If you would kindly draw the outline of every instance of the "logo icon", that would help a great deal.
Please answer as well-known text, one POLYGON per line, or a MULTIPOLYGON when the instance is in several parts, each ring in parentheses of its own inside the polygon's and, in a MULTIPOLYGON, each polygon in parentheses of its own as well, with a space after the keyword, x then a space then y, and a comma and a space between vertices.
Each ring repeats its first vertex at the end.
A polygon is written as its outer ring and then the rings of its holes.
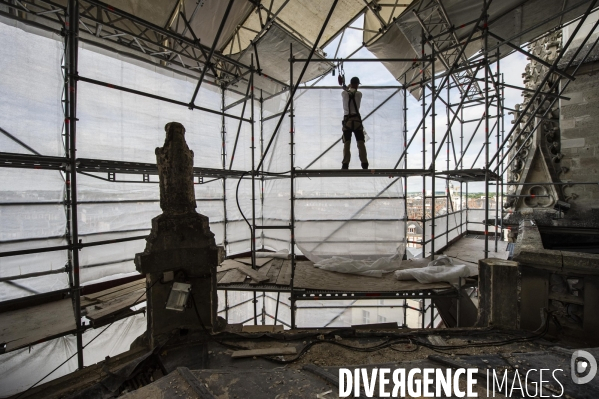
POLYGON ((575 384, 585 384, 591 381, 595 376, 597 372, 597 364, 596 360, 593 355, 583 350, 577 350, 572 354, 571 363, 571 375, 572 379, 575 384))

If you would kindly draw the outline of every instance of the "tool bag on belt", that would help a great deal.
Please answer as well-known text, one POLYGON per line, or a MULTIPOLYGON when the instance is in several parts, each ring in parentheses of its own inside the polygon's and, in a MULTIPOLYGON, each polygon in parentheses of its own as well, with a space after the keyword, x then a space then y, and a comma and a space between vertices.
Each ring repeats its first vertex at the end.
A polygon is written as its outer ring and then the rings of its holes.
MULTIPOLYGON (((351 130, 349 131, 363 130, 363 127, 361 117, 359 113, 351 114, 345 115, 342 122, 343 130, 351 130)), ((353 102, 354 108, 357 111, 358 108, 355 99, 355 92, 349 92, 348 90, 349 95, 348 102, 348 109, 351 113, 350 103, 353 102)))

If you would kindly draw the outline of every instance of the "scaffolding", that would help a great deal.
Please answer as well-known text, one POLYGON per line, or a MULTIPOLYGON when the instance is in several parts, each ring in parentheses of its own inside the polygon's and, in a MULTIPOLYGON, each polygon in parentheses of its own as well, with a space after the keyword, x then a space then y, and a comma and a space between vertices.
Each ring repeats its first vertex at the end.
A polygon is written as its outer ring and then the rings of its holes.
MULTIPOLYGON (((38 247, 0 252, 0 257, 67 250, 68 260, 65 268, 0 278, 0 282, 12 283, 16 280, 58 273, 68 273, 69 288, 27 297, 28 304, 57 296, 72 298, 75 317, 79 368, 83 368, 82 333, 91 326, 82 324, 80 300, 81 293, 79 252, 89 247, 145 239, 146 234, 82 243, 78 228, 77 175, 85 175, 110 182, 133 183, 156 183, 156 164, 77 158, 77 95, 79 81, 221 116, 221 168, 193 168, 196 184, 222 181, 223 225, 223 245, 228 248, 227 233, 227 182, 233 180, 251 182, 251 216, 247 219, 239 209, 250 229, 250 255, 255 269, 258 232, 275 229, 289 231, 291 277, 289 289, 281 290, 247 287, 253 293, 254 315, 246 320, 264 324, 267 317, 293 328, 297 327, 295 315, 297 309, 312 309, 308 306, 296 306, 298 300, 360 299, 370 297, 362 293, 297 291, 293 285, 297 257, 295 237, 295 180, 304 178, 388 177, 403 185, 405 222, 416 222, 422 226, 422 238, 407 243, 421 246, 423 257, 432 257, 469 231, 482 231, 485 238, 485 255, 489 257, 491 241, 496 252, 503 227, 500 207, 504 200, 505 173, 514 157, 522 148, 515 149, 516 141, 526 130, 530 136, 540 125, 534 118, 522 119, 527 115, 546 116, 550 106, 544 111, 543 104, 565 98, 563 92, 577 71, 566 73, 594 31, 596 24, 564 69, 557 66, 588 15, 595 10, 596 1, 589 1, 584 14, 569 23, 577 23, 574 33, 562 48, 526 107, 518 114, 513 127, 506 134, 504 122, 506 107, 504 103, 505 89, 526 90, 504 82, 499 61, 508 54, 499 52, 506 48, 533 57, 517 43, 526 30, 504 40, 489 30, 488 9, 492 1, 485 0, 479 17, 459 29, 470 29, 465 39, 460 39, 440 0, 421 1, 411 10, 420 25, 420 58, 352 58, 362 46, 345 58, 314 56, 327 23, 337 4, 335 0, 307 58, 296 58, 290 44, 289 84, 263 74, 260 68, 260 54, 254 44, 249 65, 215 50, 233 0, 229 2, 212 47, 201 44, 184 14, 174 14, 186 25, 183 34, 160 27, 96 0, 69 0, 66 7, 47 0, 0 1, 9 11, 0 11, 2 17, 17 20, 64 35, 63 145, 64 156, 43 156, 4 129, 0 130, 3 135, 29 150, 33 154, 0 153, 0 167, 53 170, 61 173, 65 183, 63 204, 67 220, 64 245, 38 247), (300 86, 308 65, 324 63, 333 67, 350 62, 377 62, 408 63, 411 68, 398 79, 406 84, 386 88, 396 89, 373 113, 395 95, 403 95, 401 137, 405 146, 393 168, 366 170, 308 169, 342 140, 337 141, 316 157, 308 168, 298 169, 294 162, 294 102, 297 90, 319 90, 321 86, 300 86), (192 99, 186 102, 78 75, 78 53, 81 29, 99 37, 102 30, 109 33, 100 37, 141 56, 150 55, 160 57, 178 72, 198 80, 192 99), (290 182, 290 208, 289 225, 268 225, 256 213, 256 187, 262 194, 266 181, 286 179, 290 182), (289 120, 290 169, 283 174, 265 171, 264 162, 286 116, 289 120), (251 171, 234 170, 232 164, 243 124, 250 124, 251 171), (410 179, 422 179, 421 217, 409 219, 407 195, 410 179), (223 95, 219 110, 197 105, 196 99, 202 83, 218 87, 223 95), (421 117, 411 136, 408 128, 408 96, 416 87, 419 91, 421 117), (482 211, 470 209, 467 202, 469 185, 472 181, 484 183, 485 193, 482 211), (264 118, 263 102, 285 93, 289 97, 281 113, 264 118), (264 97, 254 91, 255 76, 271 80, 283 90, 264 97), (238 126, 230 164, 227 164, 226 120, 238 121, 238 126), (280 320, 279 310, 281 293, 289 293, 290 321, 280 320), (477 136, 483 134, 483 143, 471 165, 464 165, 477 136), (268 292, 276 292, 276 311, 272 316, 263 309, 268 292), (276 117, 278 121, 269 141, 265 143, 264 122, 276 117), (483 47, 473 56, 466 56, 466 48, 481 39, 483 47), (240 100, 225 105, 225 94, 228 90, 240 96, 240 100), (553 76, 566 81, 561 87, 556 83, 546 89, 544 84, 553 76), (495 187, 495 215, 491 215, 490 189, 495 187), (445 197, 436 194, 438 180, 445 183, 445 197), (480 117, 466 120, 465 113, 481 109, 480 117), (407 155, 420 142, 421 157, 407 155), (451 181, 459 183, 459 195, 452 195, 451 181), (444 215, 436 211, 438 201, 446 203, 444 215), (261 157, 256 167, 254 158, 259 140, 261 157), (294 76, 294 64, 304 65, 299 77, 294 76), (263 303, 261 317, 256 305, 261 291, 263 303), (445 109, 444 119, 438 116, 436 107, 442 104, 445 109), (45 25, 27 20, 29 15, 46 21, 45 25), (464 128, 473 122, 477 125, 469 136, 464 128), (240 117, 228 111, 241 105, 240 117), (248 86, 244 92, 235 87, 240 81, 248 86), (255 102, 260 103, 259 118, 255 118, 255 102), (447 127, 436 133, 437 126, 444 121, 447 127), (422 163, 420 168, 407 168, 413 163, 422 163), (131 175, 141 176, 142 180, 130 180, 131 175), (250 117, 245 117, 248 100, 250 117), (526 124, 518 133, 515 127, 526 124)), ((397 293, 379 293, 374 299, 403 299, 404 317, 408 298, 421 299, 422 327, 435 327, 437 318, 432 300, 440 295, 460 298, 463 290, 448 293, 422 292, 412 295, 397 293), (424 316, 428 311, 430 315, 426 326, 424 316)), ((537 25, 560 19, 553 30, 562 28, 561 18, 583 2, 555 13, 537 25)), ((230 305, 225 288, 225 307, 218 313, 226 313, 243 303, 230 305)), ((371 3, 367 8, 389 28, 371 3)), ((342 36, 357 16, 338 32, 342 36)), ((578 65, 582 65, 596 43, 590 48, 578 65)), ((259 195, 260 206, 264 208, 264 195, 259 195)), ((24 205, 19 203, 1 203, 0 206, 24 205)))

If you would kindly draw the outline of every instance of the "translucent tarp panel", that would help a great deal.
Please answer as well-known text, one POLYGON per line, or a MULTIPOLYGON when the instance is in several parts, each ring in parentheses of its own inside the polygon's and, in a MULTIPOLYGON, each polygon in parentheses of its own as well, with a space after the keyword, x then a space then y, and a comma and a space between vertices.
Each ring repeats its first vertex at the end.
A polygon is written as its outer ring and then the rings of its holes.
MULTIPOLYGON (((79 52, 79 63, 78 68, 81 76, 140 91, 179 101, 190 101, 197 81, 193 79, 145 62, 124 56, 120 56, 111 51, 84 42, 79 52)), ((199 94, 196 105, 208 105, 215 106, 219 103, 207 104, 199 94)), ((80 82, 80 86, 86 86, 90 83, 80 82)))
MULTIPOLYGON (((298 90, 294 104, 295 110, 295 121, 296 165, 301 168, 307 168, 315 158, 340 139, 342 134, 341 123, 343 116, 342 89, 314 89, 310 90, 298 90)), ((403 100, 400 91, 396 89, 364 89, 360 109, 364 127, 371 139, 366 142, 370 169, 393 168, 403 150, 403 121, 402 114, 403 100), (387 98, 390 98, 385 104, 378 108, 387 98)), ((340 142, 309 168, 314 169, 337 169, 341 167, 342 153, 342 146, 340 142)), ((352 161, 349 168, 358 168, 357 146, 353 137, 352 142, 352 161)), ((288 127, 286 131, 282 129, 280 134, 288 133, 288 127)), ((287 136, 283 142, 288 145, 287 136)), ((282 153, 289 154, 286 148, 282 153)))
MULTIPOLYGON (((199 2, 195 0, 185 0, 181 2, 177 0, 109 0, 105 2, 119 9, 158 26, 169 28, 181 34, 186 30, 188 38, 192 36, 187 31, 187 25, 178 17, 181 12, 189 22, 195 34, 205 46, 211 47, 213 43, 222 20, 229 1, 207 0, 199 2)), ((234 1, 217 45, 217 49, 221 49, 229 40, 238 26, 247 16, 254 7, 251 2, 241 1, 234 1)), ((114 25, 119 26, 118 20, 114 25)), ((139 40, 143 43, 143 39, 139 40)))
POLYGON ((367 43, 375 38, 379 34, 379 30, 383 27, 381 20, 382 19, 386 27, 387 26, 392 23, 394 18, 400 15, 407 7, 410 3, 410 1, 402 1, 401 3, 396 0, 378 0, 376 4, 379 6, 378 13, 380 20, 369 8, 364 15, 364 23, 363 42, 367 43))
MULTIPOLYGON (((219 290, 218 293, 219 302, 218 311, 218 316, 225 318, 230 324, 239 323, 254 325, 254 303, 252 302, 254 298, 254 293, 245 291, 227 291, 219 290), (227 311, 226 307, 228 303, 229 308, 227 311)), ((262 313, 262 304, 263 296, 261 295, 256 297, 257 301, 256 306, 258 317, 258 322, 261 323, 262 313)))
MULTIPOLYGON (((67 273, 58 273, 43 276, 26 278, 17 280, 0 282, 0 301, 4 301, 27 296, 64 289, 69 287, 69 281, 67 273)), ((62 251, 56 255, 51 255, 50 258, 59 257, 62 252, 64 260, 63 267, 66 262, 66 252, 62 251)), ((40 258, 29 257, 26 262, 28 264, 35 262, 40 258)))
MULTIPOLYGON (((0 396, 4 397, 16 394, 27 389, 70 357, 76 353, 76 336, 66 336, 4 354, 0 355, 0 396)), ((84 350, 84 365, 89 366, 103 360, 108 356, 112 357, 129 350, 130 345, 135 339, 146 331, 147 321, 143 313, 116 322, 109 326, 106 332, 98 336, 105 328, 89 330, 83 333, 83 346, 88 345, 84 350)), ((76 355, 65 364, 41 382, 41 384, 58 378, 77 370, 77 359, 76 355)))
POLYGON ((66 224, 64 205, 44 205, 31 206, 26 205, 12 206, 0 206, 0 224, 2 227, 0 235, 2 241, 6 240, 27 239, 51 237, 59 237, 64 235, 66 224))
MULTIPOLYGON (((265 305, 267 318, 267 324, 283 324, 286 328, 290 326, 291 318, 289 295, 282 293, 277 297, 277 293, 266 293, 265 305), (277 308, 277 298, 279 303, 277 308), (275 315, 276 317, 276 323, 275 322, 275 315)), ((296 319, 296 324, 300 321, 296 319)))
MULTIPOLYGON (((186 125, 186 139, 191 149, 195 151, 195 166, 222 167, 220 152, 222 148, 221 117, 130 94, 82 83, 79 87, 78 110, 78 157, 155 163, 155 148, 164 144, 164 125, 174 119, 186 125)), ((26 121, 37 125, 25 125, 12 133, 42 154, 59 156, 63 154, 61 134, 63 119, 61 104, 62 77, 60 70, 63 43, 0 24, 5 50, 13 50, 2 59, 4 70, 15 77, 3 81, 2 95, 12 95, 10 101, 2 101, 2 107, 14 106, 21 109, 4 108, 9 123, 26 121), (29 75, 35 85, 35 91, 21 77, 29 75), (14 91, 13 84, 20 86, 20 91, 14 91), (52 144, 52 150, 43 149, 52 144)), ((0 252, 65 245, 66 217, 64 203, 64 177, 57 171, 3 168, 0 172, 0 252)), ((151 176, 152 184, 142 183, 140 175, 117 174, 117 179, 139 181, 135 183, 108 182, 105 174, 78 175, 79 231, 82 243, 147 235, 151 226, 151 219, 161 214, 157 176, 151 176)), ((189 99, 196 83, 147 65, 132 63, 108 56, 95 50, 80 49, 80 71, 82 75, 174 98, 189 99)), ((84 248, 80 253, 82 284, 136 273, 132 258, 145 248, 145 239, 84 248)), ((32 273, 53 272, 64 268, 67 261, 67 252, 64 250, 0 258, 0 277, 9 277, 32 273)), ((222 181, 195 185, 198 211, 210 218, 217 243, 223 243, 224 219, 222 181)), ((2 283, 2 300, 68 287, 68 276, 65 272, 2 283)), ((196 104, 218 109, 222 98, 220 91, 204 86, 200 91, 196 104)), ((2 151, 29 152, 24 149, 2 141, 2 151)))
MULTIPOLYGON (((185 0, 183 10, 181 10, 184 14, 195 34, 205 46, 212 47, 215 37, 222 20, 229 1, 215 0, 207 0, 200 2, 196 0, 185 0)), ((252 2, 246 1, 234 1, 228 16, 226 20, 216 48, 222 51, 226 51, 225 47, 235 32, 254 8, 252 2)), ((179 23, 173 27, 178 32, 182 34, 186 27, 183 21, 179 21, 179 23)), ((191 37, 188 32, 186 36, 191 37)))
MULTIPOLYGON (((79 254, 80 262, 80 278, 82 285, 109 276, 116 278, 120 274, 131 273, 136 271, 133 260, 136 253, 143 252, 147 242, 143 239, 134 240, 96 246, 87 247, 81 250, 79 254)), ((121 234, 111 234, 109 235, 103 235, 102 239, 111 239, 115 237, 123 238, 121 234)))
POLYGON ((121 10, 145 20, 156 25, 165 26, 179 0, 146 0, 142 1, 136 0, 109 0, 105 2, 121 10))
MULTIPOLYGON (((254 123, 254 143, 252 143, 252 128, 250 123, 244 122, 229 118, 225 118, 225 126, 226 138, 225 142, 226 154, 226 159, 225 164, 227 169, 246 171, 251 171, 252 165, 252 148, 255 142, 256 147, 254 152, 255 162, 256 167, 260 160, 260 149, 259 145, 260 139, 260 125, 259 120, 254 123)), ((232 104, 243 98, 243 96, 227 91, 225 97, 225 104, 232 104)), ((226 111, 233 115, 242 116, 243 104, 240 104, 226 111)), ((251 102, 248 98, 246 102, 246 107, 242 117, 248 119, 252 118, 251 109, 251 102)), ((254 100, 254 119, 259 119, 260 105, 258 100, 254 100)), ((260 93, 254 93, 259 97, 260 93)))
MULTIPOLYGON (((63 86, 63 79, 61 71, 61 61, 63 54, 63 44, 58 41, 25 32, 15 27, 0 23, 0 66, 3 76, 0 82, 0 115, 3 115, 0 127, 42 155, 61 156, 63 152, 61 135, 64 118, 61 101, 63 86)), ((7 137, 0 130, 0 151, 31 154, 29 150, 7 137)))
MULTIPOLYGON (((289 79, 290 65, 289 61, 290 55, 290 45, 293 45, 293 54, 295 58, 307 59, 311 49, 304 44, 289 33, 275 24, 260 38, 256 44, 260 66, 263 71, 267 75, 285 83, 289 83, 289 79)), ((327 72, 332 68, 332 64, 319 62, 320 63, 312 63, 308 66, 301 82, 307 82, 327 72)), ((239 60, 249 66, 253 56, 255 65, 257 65, 254 51, 246 51, 239 60)), ((294 82, 295 85, 305 64, 304 62, 297 62, 293 64, 294 82)), ((264 86, 260 84, 261 79, 258 75, 255 79, 255 85, 260 88, 264 86)), ((313 58, 323 58, 321 54, 315 53, 313 58)), ((263 88, 273 92, 271 87, 267 86, 263 88)), ((279 86, 279 91, 283 88, 279 86)))
MULTIPOLYGON (((338 255, 375 259, 384 256, 391 256, 397 252, 402 253, 405 237, 404 206, 401 180, 383 177, 351 178, 336 177, 332 178, 300 178, 295 180, 295 199, 296 241, 299 249, 312 260, 338 255)), ((343 109, 340 90, 315 89, 298 91, 294 104, 295 148, 295 164, 298 169, 340 169, 342 146, 337 144, 319 159, 319 155, 340 140, 343 109)), ((388 90, 364 90, 361 108, 365 127, 372 139, 366 143, 372 168, 393 168, 403 145, 401 113, 402 99, 394 89, 388 90)), ((264 225, 288 225, 290 215, 290 184, 288 180, 267 180, 265 184, 264 213, 264 225)), ((284 172, 290 168, 288 127, 282 126, 265 161, 267 171, 284 172)), ((274 249, 288 249, 289 232, 282 230, 265 230, 265 245, 274 249)), ((279 118, 273 118, 264 124, 265 137, 270 137, 279 118)), ((268 110, 272 112, 282 111, 285 101, 279 100, 280 110, 268 110)), ((350 166, 357 165, 356 159, 350 166)), ((284 121, 289 123, 286 115, 284 121)))
MULTIPOLYGON (((197 110, 190 110, 182 106, 82 82, 79 86, 78 95, 78 156, 82 158, 106 159, 123 161, 155 163, 155 148, 163 145, 165 136, 164 126, 171 121, 182 123, 186 129, 186 140, 190 149, 194 152, 194 166, 214 168, 222 167, 220 152, 222 145, 220 116, 197 110)), ((139 66, 135 66, 91 51, 81 50, 80 54, 80 74, 109 75, 108 81, 129 86, 135 81, 135 86, 147 91, 155 90, 163 95, 169 86, 175 93, 180 92, 186 94, 181 97, 190 100, 196 83, 166 76, 139 66)), ((222 99, 220 92, 208 84, 201 87, 196 104, 218 109, 222 99)))
POLYGON ((90 204, 80 204, 78 208, 79 230, 82 235, 99 232, 122 231, 130 230, 151 229, 151 219, 161 213, 158 202, 148 203, 141 202, 139 203, 90 204))
MULTIPOLYGON (((67 254, 66 250, 60 250, 58 251, 53 251, 19 255, 13 256, 0 257, 0 277, 4 278, 24 275, 32 273, 55 271, 61 270, 64 272, 67 261, 67 254)), ((66 240, 62 238, 50 239, 31 241, 21 241, 4 243, 0 244, 0 252, 4 252, 25 250, 33 248, 40 248, 66 245, 66 240)), ((35 281, 37 287, 34 291, 39 291, 39 281, 35 281)), ((48 281, 54 281, 55 277, 48 277, 48 281)), ((23 282, 24 280, 14 280, 17 282, 23 282)), ((8 295, 3 291, 0 296, 3 294, 8 295)))
MULTIPOLYGON (((252 189, 251 176, 249 172, 241 182, 236 178, 225 180, 226 206, 226 240, 229 254, 249 251, 251 247, 251 231, 243 216, 251 223, 252 219, 252 189), (241 208, 243 215, 239 212, 238 203, 241 208)), ((227 118, 225 122, 226 139, 225 144, 225 168, 250 172, 252 168, 252 128, 251 124, 227 118)), ((261 213, 260 198, 260 182, 256 179, 255 192, 255 213, 256 221, 260 218, 261 213)), ((225 104, 230 104, 240 100, 242 96, 226 91, 225 104)), ((227 111, 234 115, 241 116, 243 109, 243 103, 227 111)), ((260 137, 259 122, 254 125, 254 143, 258 144, 260 137)), ((251 118, 251 101, 247 100, 244 118, 251 118)), ((260 162, 260 148, 254 148, 255 166, 260 162)), ((259 105, 256 101, 254 105, 255 111, 254 116, 259 115, 259 105)), ((258 249, 262 243, 257 241, 258 249)))
MULTIPOLYGON (((287 2, 283 0, 275 0, 262 3, 265 7, 269 8, 273 14, 277 14, 277 21, 298 38, 303 40, 307 45, 312 46, 318 35, 330 10, 331 3, 317 0, 296 0, 287 2), (280 12, 280 7, 285 3, 287 3, 280 12)), ((361 11, 365 6, 363 2, 358 0, 340 0, 324 31, 319 47, 328 42, 341 28, 361 11)), ((243 28, 238 30, 238 34, 234 36, 230 43, 225 49, 225 54, 238 53, 250 45, 250 41, 254 40, 256 33, 261 30, 261 17, 263 21, 269 19, 265 12, 260 16, 253 12, 242 25, 243 28)))
MULTIPOLYGON (((516 45, 523 44, 548 31, 564 21, 569 21, 581 14, 588 5, 584 4, 567 13, 562 17, 555 18, 543 24, 540 23, 575 3, 570 1, 566 6, 562 0, 531 0, 523 2, 518 0, 507 0, 499 2, 492 2, 488 10, 490 31, 504 39, 510 39, 521 32, 528 31, 512 41, 516 45), (541 25, 533 29, 529 29, 538 24, 541 25)), ((395 26, 389 29, 368 48, 378 58, 410 58, 420 56, 422 28, 417 18, 411 11, 419 5, 428 3, 417 2, 396 19, 395 26)), ((445 0, 443 5, 447 13, 451 26, 459 26, 478 19, 481 14, 481 3, 477 1, 445 0)), ((413 69, 411 63, 395 63, 384 64, 394 77, 400 79, 402 83, 411 82, 420 68, 413 69), (407 72, 406 77, 401 76, 407 72)), ((481 40, 475 40, 466 48, 465 55, 469 57, 481 49, 482 44, 481 40)), ((474 25, 470 24, 463 29, 455 30, 459 40, 467 39, 474 25)), ((504 56, 510 53, 512 49, 502 45, 499 52, 504 56)), ((498 42, 495 38, 489 37, 488 41, 489 47, 495 46, 498 42)), ((444 69, 440 63, 436 63, 435 68, 437 73, 444 69)), ((419 16, 425 20, 431 11, 427 7, 428 11, 419 16)), ((419 99, 420 90, 411 91, 419 99)), ((480 37, 475 34, 474 38, 480 37)))
MULTIPOLYGON (((65 245, 66 213, 62 204, 64 187, 64 181, 59 171, 0 168, 0 252, 16 251, 65 245)), ((59 272, 31 278, 23 278, 0 283, 0 301, 65 288, 68 284, 68 277, 64 272, 67 261, 67 250, 55 251, 4 257, 0 257, 0 277, 7 278, 42 272, 59 272)))

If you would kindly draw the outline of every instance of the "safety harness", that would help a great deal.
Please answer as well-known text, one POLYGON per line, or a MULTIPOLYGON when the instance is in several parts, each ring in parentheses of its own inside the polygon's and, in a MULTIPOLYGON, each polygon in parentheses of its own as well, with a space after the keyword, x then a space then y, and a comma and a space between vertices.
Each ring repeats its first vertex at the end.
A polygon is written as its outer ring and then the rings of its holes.
POLYGON ((356 92, 353 92, 348 90, 348 110, 349 114, 346 116, 360 116, 358 109, 357 102, 356 104, 355 96, 356 92), (351 113, 351 109, 350 105, 353 100, 354 108, 355 111, 357 112, 354 114, 351 113))

